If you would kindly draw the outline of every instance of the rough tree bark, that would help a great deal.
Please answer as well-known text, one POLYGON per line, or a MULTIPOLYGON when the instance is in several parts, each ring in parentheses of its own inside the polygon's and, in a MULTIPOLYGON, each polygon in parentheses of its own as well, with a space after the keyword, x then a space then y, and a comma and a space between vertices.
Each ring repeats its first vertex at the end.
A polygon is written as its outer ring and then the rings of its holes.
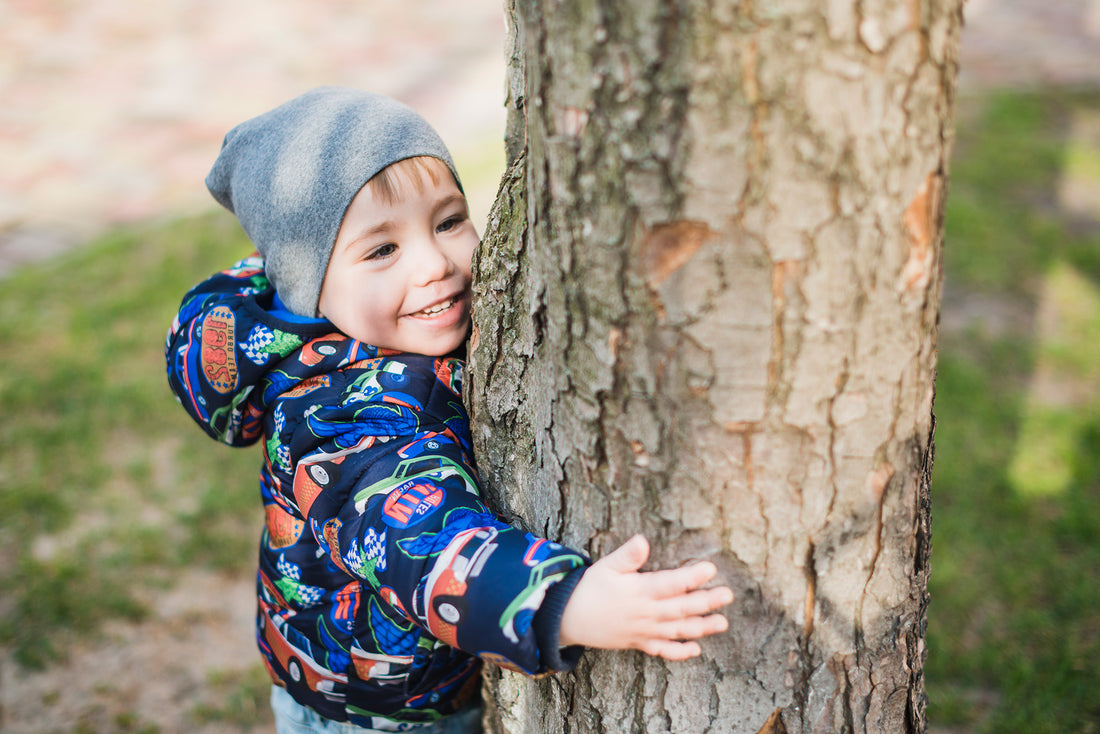
POLYGON ((669 664, 632 653, 588 652, 575 673, 533 682, 492 668, 486 680, 494 730, 512 732, 911 732, 925 729, 923 682, 936 331, 941 287, 942 209, 950 144, 961 0, 526 0, 513 9, 511 169, 501 189, 476 267, 477 295, 469 397, 481 469, 496 507, 525 526, 601 556, 637 531, 651 538, 655 567, 711 558, 736 594, 729 633, 707 640, 701 660, 669 664))

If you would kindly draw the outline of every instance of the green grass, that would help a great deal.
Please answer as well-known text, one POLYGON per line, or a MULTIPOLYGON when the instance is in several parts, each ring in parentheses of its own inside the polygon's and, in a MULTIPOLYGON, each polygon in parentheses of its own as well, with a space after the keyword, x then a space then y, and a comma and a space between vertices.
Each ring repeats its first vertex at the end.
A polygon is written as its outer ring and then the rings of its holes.
POLYGON ((145 612, 141 592, 171 578, 172 570, 193 564, 244 571, 252 564, 259 523, 255 453, 219 447, 191 424, 166 387, 163 357, 164 336, 181 298, 191 285, 250 249, 231 216, 221 214, 117 232, 58 261, 19 271, 0 287, 0 412, 6 419, 0 425, 0 598, 0 639, 22 664, 40 666, 61 658, 66 641, 95 631, 105 619, 140 619, 145 612))
POLYGON ((1100 181, 1100 140, 1075 137, 1073 119, 1100 120, 1100 94, 1007 93, 988 98, 966 100, 969 123, 959 129, 947 214, 946 272, 952 292, 981 295, 988 309, 1001 304, 1030 317, 1006 329, 983 329, 980 320, 960 332, 945 331, 941 338, 937 396, 937 453, 933 479, 933 562, 926 676, 931 724, 972 732, 1100 732, 1100 457, 1100 219, 1064 209, 1056 195, 1066 184, 1095 187, 1100 181))
POLYGON ((217 704, 199 703, 191 711, 191 717, 199 723, 217 722, 245 729, 270 716, 269 699, 271 692, 271 680, 262 664, 258 663, 246 670, 229 672, 215 671, 209 675, 209 689, 218 692, 217 704))
POLYGON ((1060 181, 1069 172, 1095 184, 1100 180, 1097 141, 1070 137, 1074 115, 1081 114, 1094 118, 1100 108, 1100 92, 1076 95, 1005 93, 986 99, 966 99, 961 104, 981 107, 972 120, 965 114, 957 132, 958 145, 952 162, 947 224, 948 277, 969 287, 1006 294, 1035 297, 1040 275, 1055 262, 1063 262, 1084 273, 1100 273, 1100 236, 1094 222, 1090 233, 1081 233, 1067 221, 1068 213, 1059 210, 1056 199, 1060 181))

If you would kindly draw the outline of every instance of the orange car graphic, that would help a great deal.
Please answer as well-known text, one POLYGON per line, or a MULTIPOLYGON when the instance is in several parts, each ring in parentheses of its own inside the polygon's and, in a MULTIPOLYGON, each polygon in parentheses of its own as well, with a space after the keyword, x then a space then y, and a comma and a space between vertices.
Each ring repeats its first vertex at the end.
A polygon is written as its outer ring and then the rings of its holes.
POLYGON ((489 557, 498 546, 494 541, 499 532, 493 527, 480 527, 459 532, 437 559, 425 585, 426 613, 428 627, 437 638, 448 645, 456 646, 456 627, 465 617, 468 607, 465 597, 468 580, 479 576, 489 557))
POLYGON ((299 351, 299 361, 305 365, 314 366, 320 363, 325 358, 337 354, 342 346, 347 340, 341 334, 335 333, 308 341, 299 351))
POLYGON ((383 684, 395 683, 404 680, 408 667, 413 663, 414 655, 394 656, 367 652, 354 644, 349 652, 358 677, 362 680, 368 680, 383 684))
POLYGON ((312 690, 331 700, 342 700, 346 693, 348 680, 346 675, 335 673, 324 668, 316 662, 310 651, 312 647, 308 639, 288 625, 285 619, 262 609, 259 615, 262 638, 274 656, 283 667, 290 679, 296 683, 304 683, 312 690))

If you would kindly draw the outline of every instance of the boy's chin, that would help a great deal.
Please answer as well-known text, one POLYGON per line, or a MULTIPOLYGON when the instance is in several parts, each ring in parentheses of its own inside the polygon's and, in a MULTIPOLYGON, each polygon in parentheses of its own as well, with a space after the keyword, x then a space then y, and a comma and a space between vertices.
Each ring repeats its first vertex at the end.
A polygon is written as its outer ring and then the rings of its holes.
POLYGON ((397 350, 434 357, 442 357, 451 355, 458 351, 465 352, 468 330, 456 337, 445 339, 438 339, 410 342, 405 349, 397 350))
POLYGON ((471 332, 471 322, 468 318, 461 323, 455 325, 442 333, 438 333, 425 335, 423 339, 415 338, 409 341, 409 348, 403 351, 438 357, 450 355, 459 350, 465 352, 466 344, 471 332))

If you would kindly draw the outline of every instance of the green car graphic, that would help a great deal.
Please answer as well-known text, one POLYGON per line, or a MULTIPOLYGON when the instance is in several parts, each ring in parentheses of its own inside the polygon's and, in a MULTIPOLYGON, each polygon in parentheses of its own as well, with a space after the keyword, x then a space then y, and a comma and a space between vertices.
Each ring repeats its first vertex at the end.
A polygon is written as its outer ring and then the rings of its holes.
POLYGON ((574 568, 583 564, 583 560, 579 555, 572 554, 550 558, 540 563, 532 569, 527 587, 517 595, 504 611, 499 621, 499 625, 505 637, 514 643, 519 642, 514 626, 515 618, 522 609, 535 609, 541 604, 545 590, 549 583, 558 581, 565 576, 574 568))
POLYGON ((457 476, 463 481, 466 491, 476 495, 478 491, 476 482, 462 465, 448 458, 438 455, 416 456, 401 462, 393 474, 387 478, 374 483, 358 491, 354 496, 356 512, 362 514, 365 510, 368 500, 375 495, 387 493, 413 477, 426 478, 441 486, 446 479, 457 476))

